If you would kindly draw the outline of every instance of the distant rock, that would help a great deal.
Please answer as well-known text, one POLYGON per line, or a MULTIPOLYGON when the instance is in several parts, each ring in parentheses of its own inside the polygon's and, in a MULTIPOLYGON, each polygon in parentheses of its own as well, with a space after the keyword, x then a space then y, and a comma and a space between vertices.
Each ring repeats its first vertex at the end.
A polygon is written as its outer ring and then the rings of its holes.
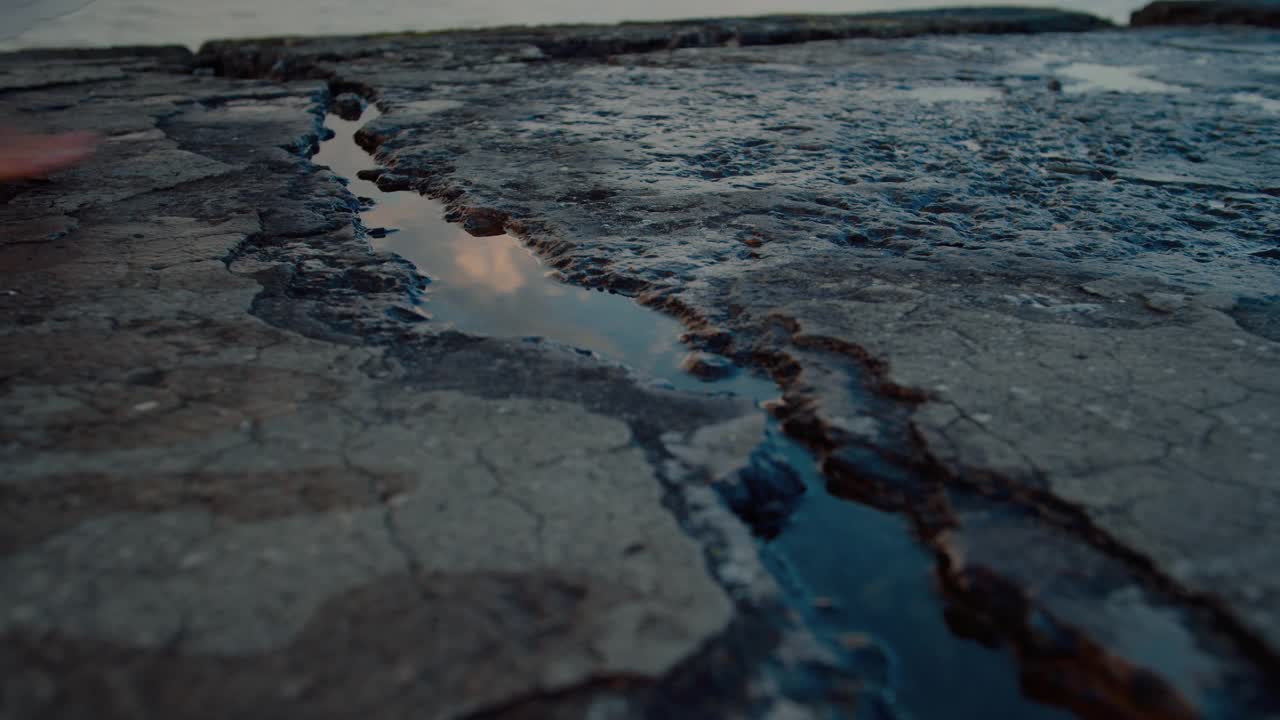
POLYGON ((1280 0, 1206 0, 1200 1, 1158 0, 1133 13, 1131 19, 1131 26, 1204 25, 1210 24, 1229 25, 1252 25, 1275 28, 1280 26, 1280 0))

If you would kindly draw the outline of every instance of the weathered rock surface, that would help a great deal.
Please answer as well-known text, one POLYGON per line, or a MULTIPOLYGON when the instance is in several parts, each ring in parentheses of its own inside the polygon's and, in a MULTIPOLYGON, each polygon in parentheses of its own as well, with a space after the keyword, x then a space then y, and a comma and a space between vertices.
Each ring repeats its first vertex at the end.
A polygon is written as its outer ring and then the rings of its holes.
MULTIPOLYGON (((623 39, 561 51, 546 33, 509 34, 482 47, 467 35, 210 46, 203 61, 226 72, 268 67, 364 90, 385 112, 360 138, 399 181, 450 201, 460 217, 477 210, 501 215, 573 283, 614 288, 686 318, 697 344, 771 369, 789 391, 781 417, 825 454, 836 491, 913 514, 949 559, 946 568, 958 594, 991 591, 981 572, 993 570, 1041 607, 1119 648, 1145 612, 1146 593, 1198 608, 1189 647, 1211 659, 1245 655, 1275 671, 1280 637, 1275 512, 1280 505, 1272 449, 1280 438, 1280 354, 1274 314, 1280 283, 1274 259, 1280 221, 1273 88, 1280 43, 1273 33, 1151 33, 851 41, 750 48, 746 42, 633 54, 623 39), (1035 523, 1001 521, 999 512, 1040 515, 1035 523), (1046 553, 1011 558, 1012 547, 1043 547, 1046 553)), ((1265 682, 1219 668, 1216 682, 1266 696, 1265 682)))
MULTIPOLYGON (((403 311, 422 280, 396 258, 373 256, 350 226, 356 204, 333 175, 304 161, 330 94, 357 92, 385 112, 360 135, 385 168, 377 182, 439 195, 478 232, 516 230, 571 282, 620 290, 685 319, 695 345, 771 371, 786 389, 785 426, 823 454, 836 493, 909 513, 942 557, 942 582, 965 612, 956 629, 1016 645, 1039 692, 1088 716, 1183 717, 1185 705, 1143 663, 1167 680, 1208 717, 1266 717, 1280 639, 1276 474, 1280 198, 1274 34, 1185 32, 908 39, 923 32, 1085 30, 1100 25, 1086 16, 1005 11, 842 19, 807 18, 211 44, 195 64, 179 50, 10 56, 2 61, 0 112, 57 127, 95 126, 111 135, 95 162, 48 182, 0 189, 6 338, 3 443, 0 648, 11 714, 225 716, 466 714, 643 713, 690 689, 679 678, 717 677, 702 717, 755 703, 796 710, 759 678, 777 643, 757 565, 714 502, 678 481, 739 467, 748 452, 721 437, 744 422, 742 404, 638 388, 622 369, 554 347, 441 333, 403 311), (708 565, 678 523, 716 551, 708 565), (1185 644, 1149 647, 1163 625, 1185 644)), ((786 512, 790 488, 756 485, 766 531, 786 512)))
POLYGON ((624 369, 562 347, 441 333, 403 318, 420 277, 399 258, 373 255, 352 224, 357 204, 336 177, 306 160, 330 96, 323 82, 270 83, 195 76, 185 50, 125 51, 0 56, 0 122, 52 129, 92 128, 105 135, 97 157, 73 171, 0 189, 0 468, 0 717, 449 717, 516 712, 545 695, 579 709, 602 703, 624 717, 671 701, 732 645, 737 665, 717 665, 718 691, 696 691, 707 707, 735 707, 784 640, 785 619, 763 620, 776 602, 744 529, 696 482, 710 470, 669 457, 659 436, 692 433, 749 413, 743 403, 640 388, 624 369))
POLYGON ((1158 0, 1134 12, 1131 17, 1131 24, 1136 27, 1179 25, 1251 25, 1275 28, 1280 27, 1280 2, 1272 0, 1158 0))

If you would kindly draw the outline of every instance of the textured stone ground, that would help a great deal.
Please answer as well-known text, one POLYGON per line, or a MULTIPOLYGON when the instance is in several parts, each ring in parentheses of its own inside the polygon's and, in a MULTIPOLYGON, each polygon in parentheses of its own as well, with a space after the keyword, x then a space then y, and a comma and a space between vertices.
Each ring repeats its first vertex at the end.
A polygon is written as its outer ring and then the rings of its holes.
MULTIPOLYGON (((742 531, 705 490, 671 495, 663 488, 702 470, 668 461, 656 437, 704 428, 749 411, 741 405, 639 389, 621 370, 563 348, 438 334, 397 318, 419 278, 399 260, 372 255, 352 226, 355 204, 336 178, 299 155, 314 142, 328 92, 321 83, 272 84, 193 77, 184 51, 125 51, 4 60, 0 83, 4 122, 94 128, 107 136, 93 161, 51 180, 5 187, 1 210, 4 330, 0 512, 0 661, 4 717, 453 717, 505 706, 536 694, 609 683, 629 698, 699 652, 710 652, 744 620, 723 584, 714 581, 700 540, 721 548, 716 567, 731 567, 741 596, 762 581, 742 531)), ((770 601, 738 600, 761 611, 770 601)))
POLYGON ((1051 616, 1111 651, 1082 670, 1116 717, 1157 716, 1122 659, 1169 655, 1248 705, 1205 714, 1259 717, 1280 644, 1276 461, 1280 422, 1278 105, 1280 37, 1261 31, 794 41, 952 29, 1025 30, 1020 16, 984 26, 965 16, 953 23, 784 21, 211 45, 195 65, 179 50, 5 57, 0 82, 3 120, 100 129, 110 137, 93 163, 51 181, 0 189, 4 320, 0 604, 7 715, 324 716, 551 712, 515 701, 542 691, 628 713, 692 693, 725 708, 779 704, 762 665, 803 633, 777 634, 770 589, 737 527, 685 477, 722 473, 721 460, 675 464, 660 435, 689 434, 745 415, 741 404, 641 389, 623 370, 557 347, 443 334, 405 310, 420 279, 395 259, 371 255, 350 222, 357 207, 333 176, 303 160, 331 91, 359 91, 385 112, 360 138, 387 168, 380 182, 441 195, 472 225, 500 224, 523 236, 572 282, 609 287, 683 317, 698 345, 772 372, 788 392, 778 415, 824 457, 835 492, 909 513, 939 554, 943 584, 970 613, 968 632, 1010 640, 1030 664, 1065 654, 1041 632, 1051 616), (1177 624, 1190 646, 1142 648, 1159 622, 1177 624), (681 677, 728 678, 690 691, 681 677))

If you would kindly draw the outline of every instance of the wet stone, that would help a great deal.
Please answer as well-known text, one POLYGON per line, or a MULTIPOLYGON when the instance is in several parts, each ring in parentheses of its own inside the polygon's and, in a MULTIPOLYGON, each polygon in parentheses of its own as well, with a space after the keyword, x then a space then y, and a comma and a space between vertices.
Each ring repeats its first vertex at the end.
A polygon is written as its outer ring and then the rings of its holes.
POLYGON ((400 174, 389 172, 383 172, 376 175, 376 182, 379 189, 385 192, 392 192, 410 190, 414 188, 414 181, 412 177, 400 174))
POLYGON ((720 490, 731 508, 758 534, 765 537, 772 537, 781 532, 792 510, 807 489, 794 468, 775 450, 765 445, 753 453, 747 466, 740 471, 735 480, 724 485, 720 490))
POLYGON ((715 381, 730 377, 738 373, 740 369, 731 359, 721 356, 698 352, 694 352, 687 355, 681 364, 683 370, 695 376, 708 381, 715 381))
POLYGON ((355 120, 359 118, 364 111, 367 104, 363 98, 353 93, 344 93, 335 97, 332 102, 332 111, 344 119, 349 120, 355 120))
POLYGON ((463 228, 470 234, 476 237, 491 237, 506 234, 505 227, 508 217, 505 213, 486 209, 472 209, 463 214, 460 220, 463 228))

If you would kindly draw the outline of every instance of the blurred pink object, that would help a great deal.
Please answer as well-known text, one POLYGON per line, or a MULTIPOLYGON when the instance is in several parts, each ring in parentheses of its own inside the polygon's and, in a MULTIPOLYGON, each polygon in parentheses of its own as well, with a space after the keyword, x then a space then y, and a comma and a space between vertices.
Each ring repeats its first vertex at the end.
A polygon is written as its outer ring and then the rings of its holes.
MULTIPOLYGON (((57 135, 34 135, 0 127, 0 182, 37 177, 74 165, 92 154, 97 137, 91 133, 80 132, 57 135)), ((37 24, 75 11, 89 4, 92 0, 0 0, 0 39, 16 37, 37 24)))
POLYGON ((21 133, 8 129, 0 128, 0 182, 40 177, 76 164, 92 154, 97 141, 97 135, 85 132, 77 132, 54 135, 33 135, 21 133))

